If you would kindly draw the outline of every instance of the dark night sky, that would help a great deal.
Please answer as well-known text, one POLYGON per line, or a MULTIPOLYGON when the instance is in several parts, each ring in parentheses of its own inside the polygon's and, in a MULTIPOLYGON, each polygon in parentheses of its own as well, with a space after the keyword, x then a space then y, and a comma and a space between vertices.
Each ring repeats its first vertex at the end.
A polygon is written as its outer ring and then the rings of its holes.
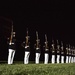
POLYGON ((10 2, 12 1, 7 2, 7 1, 2 3, 0 6, 0 17, 9 18, 7 19, 13 20, 14 24, 14 29, 16 32, 17 39, 20 41, 24 40, 24 38, 26 34, 26 28, 30 29, 29 30, 29 34, 31 38, 30 42, 31 40, 31 44, 32 42, 34 45, 35 41, 35 37, 36 37, 35 33, 36 29, 39 33, 39 37, 41 40, 42 45, 44 42, 44 34, 46 33, 48 36, 49 44, 52 38, 54 38, 56 40, 57 39, 61 41, 64 41, 64 43, 69 43, 73 45, 75 45, 75 26, 74 28, 75 23, 74 19, 75 15, 74 12, 75 8, 74 7, 74 3, 69 0, 69 1, 64 0, 62 1, 59 0, 53 1, 52 0, 48 2, 49 1, 40 1, 42 2, 34 1, 34 2, 27 0, 28 1, 23 2, 25 1, 21 2, 23 1, 19 2, 21 1, 16 1, 10 2))

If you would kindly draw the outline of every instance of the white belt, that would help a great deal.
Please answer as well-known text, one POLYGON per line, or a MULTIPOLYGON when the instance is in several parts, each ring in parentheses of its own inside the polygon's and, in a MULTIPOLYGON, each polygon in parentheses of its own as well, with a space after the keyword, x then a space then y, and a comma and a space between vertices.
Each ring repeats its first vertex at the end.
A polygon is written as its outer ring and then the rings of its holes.
POLYGON ((9 45, 13 44, 15 43, 9 43, 9 45))

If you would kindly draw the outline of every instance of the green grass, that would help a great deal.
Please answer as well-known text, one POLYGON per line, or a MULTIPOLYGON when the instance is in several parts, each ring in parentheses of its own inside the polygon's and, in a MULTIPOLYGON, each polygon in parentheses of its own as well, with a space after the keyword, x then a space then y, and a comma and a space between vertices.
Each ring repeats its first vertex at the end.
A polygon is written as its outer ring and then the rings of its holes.
POLYGON ((1 64, 0 65, 0 75, 75 75, 75 63, 68 64, 64 63, 66 64, 50 64, 52 63, 46 64, 41 63, 39 64, 27 64, 27 65, 20 62, 21 63, 16 63, 18 62, 14 63, 13 65, 8 65, 7 63, 1 64))

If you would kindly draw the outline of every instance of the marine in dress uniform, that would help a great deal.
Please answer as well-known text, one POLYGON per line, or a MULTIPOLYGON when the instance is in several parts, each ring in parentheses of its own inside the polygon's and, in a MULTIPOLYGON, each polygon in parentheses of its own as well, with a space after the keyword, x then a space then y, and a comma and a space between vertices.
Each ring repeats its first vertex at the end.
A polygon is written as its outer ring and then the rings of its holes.
POLYGON ((73 51, 74 47, 72 45, 71 52, 71 63, 75 62, 74 61, 74 54, 73 56, 74 53, 74 49, 73 51))
POLYGON ((74 62, 74 51, 75 47, 73 45, 73 64, 74 62))
POLYGON ((30 50, 30 44, 29 40, 28 29, 27 30, 26 40, 27 41, 23 42, 23 46, 25 49, 24 62, 24 64, 28 64, 29 62, 30 50))
POLYGON ((69 44, 69 63, 71 63, 71 48, 69 44))
POLYGON ((15 32, 13 32, 13 24, 12 26, 11 37, 8 39, 10 40, 9 43, 9 47, 8 60, 8 64, 13 64, 13 61, 16 49, 16 41, 15 36, 15 32))
POLYGON ((36 30, 36 39, 35 50, 36 48, 35 57, 35 63, 38 64, 39 64, 40 54, 41 54, 40 45, 40 39, 38 37, 38 32, 36 30))
POLYGON ((52 55, 51 59, 51 63, 54 64, 55 62, 55 55, 56 55, 55 51, 56 53, 55 48, 54 40, 52 38, 51 50, 51 55, 52 55))
POLYGON ((64 51, 63 42, 61 40, 61 63, 64 63, 64 51))
POLYGON ((57 45, 56 49, 57 55, 57 63, 60 63, 60 46, 58 40, 57 41, 57 45))
POLYGON ((47 35, 45 33, 45 40, 44 51, 45 51, 44 58, 44 64, 48 64, 49 60, 49 48, 48 44, 47 35))
POLYGON ((66 63, 69 63, 69 48, 67 43, 66 48, 66 63))
POLYGON ((75 46, 74 48, 74 64, 75 62, 75 46))

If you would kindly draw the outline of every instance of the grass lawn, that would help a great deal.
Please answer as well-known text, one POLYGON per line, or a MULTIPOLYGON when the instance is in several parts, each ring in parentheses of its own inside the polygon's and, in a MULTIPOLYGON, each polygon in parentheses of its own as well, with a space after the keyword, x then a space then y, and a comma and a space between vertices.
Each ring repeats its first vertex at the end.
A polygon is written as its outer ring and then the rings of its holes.
POLYGON ((41 63, 39 64, 34 64, 32 63, 28 64, 24 64, 20 62, 18 63, 14 63, 13 65, 9 65, 6 63, 0 63, 0 75, 75 75, 75 63, 65 64, 67 63, 63 64, 50 64, 52 63, 46 64, 41 63))

